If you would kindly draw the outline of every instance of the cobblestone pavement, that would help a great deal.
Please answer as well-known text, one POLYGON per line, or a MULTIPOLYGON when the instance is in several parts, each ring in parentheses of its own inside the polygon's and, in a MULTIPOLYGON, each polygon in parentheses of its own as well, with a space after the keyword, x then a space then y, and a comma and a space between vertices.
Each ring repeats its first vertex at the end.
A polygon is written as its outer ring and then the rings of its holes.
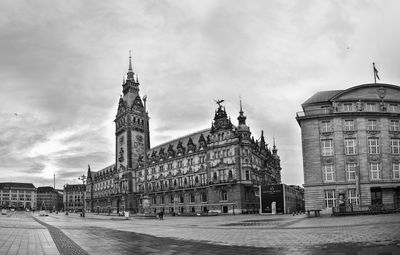
POLYGON ((37 214, 33 215, 40 223, 32 219, 30 213, 16 213, 12 215, 0 217, 0 254, 60 254, 136 254, 382 254, 400 254, 400 214, 361 216, 308 218, 303 215, 246 215, 203 217, 165 217, 165 220, 151 219, 140 219, 132 217, 127 220, 123 217, 88 214, 84 219, 76 214, 51 214, 47 217, 39 217, 37 214))
POLYGON ((44 222, 36 218, 33 218, 34 220, 47 228, 51 235, 57 247, 59 252, 63 255, 87 255, 89 254, 78 245, 59 229, 44 222))
POLYGON ((400 214, 362 216, 307 218, 303 215, 269 215, 265 216, 255 215, 222 216, 210 217, 167 217, 162 221, 154 219, 140 219, 132 218, 128 220, 115 216, 107 216, 87 214, 87 218, 81 218, 73 214, 67 215, 52 215, 45 219, 47 223, 58 227, 79 245, 91 254, 122 254, 126 251, 135 250, 138 254, 159 253, 164 250, 168 254, 224 254, 232 248, 233 253, 260 254, 400 254, 400 214), (93 240, 101 241, 101 247, 93 240), (181 246, 187 247, 182 251, 181 246))
POLYGON ((28 255, 35 254, 46 254, 53 255, 59 254, 58 250, 53 241, 48 230, 37 222, 33 221, 31 217, 27 217, 25 213, 10 213, 7 215, 0 215, 0 255, 11 254, 9 255, 20 254, 28 255))

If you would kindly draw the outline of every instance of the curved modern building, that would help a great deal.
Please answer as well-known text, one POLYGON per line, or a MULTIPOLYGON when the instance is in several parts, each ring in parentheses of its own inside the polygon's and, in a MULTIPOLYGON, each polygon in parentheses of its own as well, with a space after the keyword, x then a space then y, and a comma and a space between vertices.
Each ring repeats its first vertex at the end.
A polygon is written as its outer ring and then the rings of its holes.
POLYGON ((395 85, 374 83, 361 85, 344 90, 322 91, 315 94, 302 104, 303 111, 298 113, 296 118, 301 128, 304 176, 305 200, 306 210, 326 209, 342 205, 400 205, 400 87, 395 85))

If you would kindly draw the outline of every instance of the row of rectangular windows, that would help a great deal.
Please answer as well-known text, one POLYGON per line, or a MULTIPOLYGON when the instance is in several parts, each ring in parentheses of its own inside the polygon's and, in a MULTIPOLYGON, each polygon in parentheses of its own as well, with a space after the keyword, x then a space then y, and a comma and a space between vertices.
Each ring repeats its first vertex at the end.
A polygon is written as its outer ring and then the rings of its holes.
MULTIPOLYGON (((325 190, 325 207, 328 208, 336 207, 337 206, 336 191, 334 190, 325 190)), ((347 192, 347 203, 350 205, 358 205, 359 203, 359 197, 357 193, 356 189, 348 189, 347 192)))
MULTIPOLYGON (((322 169, 324 182, 334 182, 336 179, 336 173, 334 167, 334 165, 325 165, 322 169)), ((369 166, 370 176, 371 180, 380 180, 381 178, 381 164, 379 163, 370 163, 369 166)), ((346 167, 346 179, 349 181, 355 181, 357 177, 356 171, 357 167, 357 164, 347 164, 346 167)), ((392 166, 392 178, 395 179, 400 179, 400 163, 393 163, 392 166)))
MULTIPOLYGON (((177 203, 184 203, 184 196, 182 195, 176 196, 170 195, 169 198, 169 203, 172 204, 176 202, 177 203)), ((156 196, 152 198, 152 203, 155 204, 165 204, 165 197, 163 196, 158 196, 158 200, 156 196)), ((228 192, 224 190, 221 190, 219 194, 220 201, 227 201, 228 199, 228 192)), ((200 196, 200 202, 207 202, 208 198, 207 194, 205 193, 201 193, 200 196)), ((189 201, 187 202, 194 203, 195 203, 195 196, 192 192, 190 195, 189 193, 189 201)))
MULTIPOLYGON (((334 150, 333 139, 325 139, 321 140, 321 152, 322 156, 333 156, 334 154, 334 150)), ((345 139, 344 140, 344 144, 345 154, 348 155, 353 155, 357 154, 357 139, 355 138, 347 138, 345 139)), ((375 138, 369 138, 367 139, 368 151, 369 154, 379 154, 380 152, 380 143, 379 138, 373 137, 375 138)), ((392 138, 390 142, 390 153, 393 154, 400 154, 400 138, 392 138)))
MULTIPOLYGON (((343 126, 343 130, 346 131, 355 131, 355 125, 354 120, 344 120, 343 126)), ((331 132, 332 128, 331 121, 327 120, 325 121, 321 121, 321 132, 331 132)), ((378 129, 378 121, 376 120, 368 120, 367 125, 367 130, 372 131, 377 131, 378 129)), ((392 131, 400 131, 400 121, 398 120, 391 120, 390 123, 389 130, 392 131)))

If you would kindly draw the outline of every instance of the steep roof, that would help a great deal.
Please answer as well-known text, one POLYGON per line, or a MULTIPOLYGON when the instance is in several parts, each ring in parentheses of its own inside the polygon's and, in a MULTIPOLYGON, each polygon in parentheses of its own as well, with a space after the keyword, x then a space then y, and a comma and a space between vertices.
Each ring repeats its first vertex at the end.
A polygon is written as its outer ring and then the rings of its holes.
POLYGON ((197 145, 198 143, 199 137, 200 139, 201 134, 203 134, 204 138, 207 138, 207 134, 208 136, 210 132, 210 129, 208 128, 190 134, 184 135, 186 136, 179 137, 165 143, 158 145, 154 147, 149 150, 149 153, 152 153, 154 151, 159 152, 157 151, 161 148, 163 148, 166 150, 168 149, 169 145, 172 145, 175 150, 177 146, 179 142, 180 141, 181 141, 183 146, 186 147, 188 142, 189 138, 192 138, 193 143, 197 145))
POLYGON ((302 104, 304 105, 318 103, 327 102, 332 98, 343 91, 344 90, 333 90, 329 91, 320 91, 316 93, 312 96, 306 101, 302 104))
POLYGON ((15 188, 13 189, 20 188, 31 189, 35 189, 35 186, 31 183, 21 183, 11 182, 7 182, 5 183, 0 183, 0 189, 4 189, 15 188))

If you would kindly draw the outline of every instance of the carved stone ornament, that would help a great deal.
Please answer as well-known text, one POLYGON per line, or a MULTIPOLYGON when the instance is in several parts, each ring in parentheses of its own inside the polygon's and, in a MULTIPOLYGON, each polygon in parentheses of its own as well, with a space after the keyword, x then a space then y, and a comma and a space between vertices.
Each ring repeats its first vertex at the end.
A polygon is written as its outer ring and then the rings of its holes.
POLYGON ((121 146, 119 154, 119 160, 118 158, 119 162, 123 162, 124 160, 124 150, 121 146))
POLYGON ((357 109, 357 111, 362 111, 364 106, 363 102, 359 101, 358 101, 356 105, 357 109))
POLYGON ((392 160, 394 163, 400 163, 400 158, 398 157, 393 157, 392 160))
POLYGON ((353 131, 343 131, 344 133, 345 134, 350 137, 354 135, 356 133, 353 129, 353 131))
POLYGON ((332 164, 334 160, 333 157, 329 156, 330 157, 325 157, 323 158, 325 163, 328 164, 332 164))
POLYGON ((378 155, 370 155, 370 161, 373 162, 379 162, 380 160, 380 156, 378 155))
POLYGON ((357 160, 358 159, 354 156, 348 156, 347 158, 347 162, 350 163, 355 163, 357 160))
POLYGON ((377 89, 378 94, 380 99, 384 99, 384 98, 386 95, 386 89, 382 87, 381 87, 377 89))
POLYGON ((390 137, 395 138, 399 138, 400 134, 400 131, 389 131, 389 132, 392 136, 390 137))
POLYGON ((375 135, 379 133, 381 131, 375 130, 367 130, 367 133, 371 135, 375 135))
POLYGON ((333 132, 329 131, 325 132, 321 132, 321 135, 327 137, 332 136, 333 132))

